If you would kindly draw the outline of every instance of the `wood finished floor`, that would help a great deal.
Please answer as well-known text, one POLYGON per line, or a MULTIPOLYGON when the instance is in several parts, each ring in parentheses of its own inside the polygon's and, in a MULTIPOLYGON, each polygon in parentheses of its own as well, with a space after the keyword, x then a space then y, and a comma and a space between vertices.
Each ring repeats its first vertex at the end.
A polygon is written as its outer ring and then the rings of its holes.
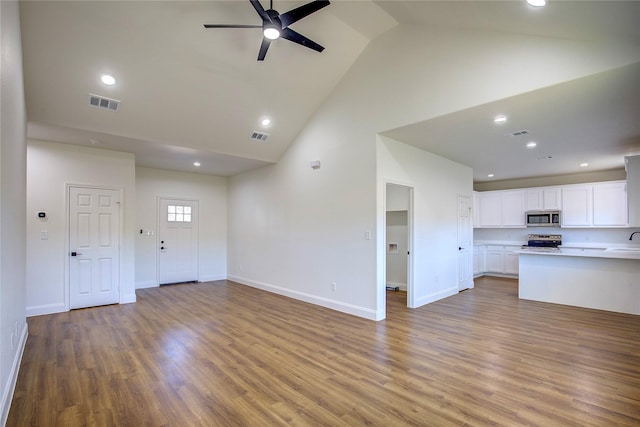
POLYGON ((7 426, 269 426, 273 425, 324 426, 477 425, 600 426, 640 425, 640 316, 629 315, 518 300, 516 280, 485 278, 476 281, 476 288, 412 311, 406 308, 406 293, 388 292, 387 321, 369 321, 225 281, 139 290, 137 304, 108 306, 29 318, 29 335, 7 426))

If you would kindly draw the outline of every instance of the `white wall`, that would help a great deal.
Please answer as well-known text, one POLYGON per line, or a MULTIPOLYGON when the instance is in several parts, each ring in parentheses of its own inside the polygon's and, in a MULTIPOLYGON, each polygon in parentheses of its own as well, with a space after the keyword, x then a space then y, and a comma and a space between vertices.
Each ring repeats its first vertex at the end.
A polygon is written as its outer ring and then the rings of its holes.
POLYGON ((219 280, 227 278, 227 178, 191 173, 175 172, 156 169, 136 167, 136 289, 158 286, 157 242, 158 224, 158 199, 161 197, 199 200, 199 281, 219 280), (146 235, 147 230, 153 231, 153 235, 146 235), (140 229, 146 230, 143 234, 139 233, 140 229))
MULTIPOLYGON (((636 62, 640 56, 637 47, 475 31, 428 29, 402 25, 373 40, 277 164, 231 178, 229 182, 229 277, 241 282, 372 319, 384 319, 384 241, 378 237, 384 234, 383 175, 390 169, 397 146, 386 142, 376 145, 376 135, 380 132, 499 99, 636 62), (322 160, 322 169, 310 170, 309 161, 322 160), (376 171, 376 156, 382 156, 383 169, 376 171), (336 291, 331 291, 331 282, 337 282, 336 291), (366 240, 367 232, 373 232, 370 240, 366 240)), ((438 231, 449 230, 457 215, 455 201, 447 211, 430 212, 428 207, 437 201, 432 194, 442 194, 448 201, 459 186, 471 193, 471 177, 464 168, 454 167, 452 173, 440 160, 430 159, 437 167, 425 176, 432 180, 415 203, 429 223, 417 224, 416 235, 432 244, 449 245, 452 237, 438 231), (449 177, 459 170, 468 182, 445 185, 446 190, 437 189, 443 177, 449 177)), ((417 257, 423 263, 415 273, 419 284, 416 305, 448 294, 455 286, 453 253, 436 249, 423 249, 417 257)), ((406 172, 404 163, 396 163, 391 175, 415 180, 423 166, 403 157, 413 165, 406 172)))
POLYGON ((68 214, 66 184, 77 184, 123 189, 122 218, 123 234, 121 242, 120 303, 135 302, 135 171, 134 156, 131 154, 50 142, 29 140, 27 150, 27 316, 59 312, 68 310, 68 292, 65 273, 65 267, 68 262, 66 243, 66 224, 68 214), (48 219, 44 223, 35 215, 39 211, 46 211, 48 219), (40 240, 41 231, 48 231, 48 240, 40 240))
POLYGON ((26 202, 25 189, 26 149, 26 115, 22 69, 22 54, 20 32, 19 10, 18 1, 0 1, 0 189, 0 398, 0 425, 5 425, 13 394, 23 351, 27 336, 27 326, 25 314, 25 298, 26 250, 24 238, 25 234, 25 206, 26 202))

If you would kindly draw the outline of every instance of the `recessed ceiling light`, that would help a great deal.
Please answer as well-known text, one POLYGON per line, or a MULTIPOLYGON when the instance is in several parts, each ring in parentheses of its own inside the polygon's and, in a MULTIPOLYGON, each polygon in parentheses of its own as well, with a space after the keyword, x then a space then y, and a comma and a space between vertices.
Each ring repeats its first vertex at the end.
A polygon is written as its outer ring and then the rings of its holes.
POLYGON ((581 163, 580 166, 581 167, 588 167, 589 165, 589 163, 583 162, 585 163, 581 163))
POLYGON ((271 120, 268 118, 263 118, 261 122, 262 126, 266 127, 270 125, 271 124, 271 120))
POLYGON ((527 2, 530 6, 537 7, 542 7, 546 5, 546 0, 527 0, 527 2))
POLYGON ((506 122, 507 122, 507 117, 503 115, 499 115, 494 118, 494 123, 498 124, 502 124, 506 122))
POLYGON ((491 174, 486 175, 490 178, 493 178, 494 176, 495 175, 491 173, 491 174))
POLYGON ((527 149, 528 148, 535 148, 537 145, 537 143, 533 141, 531 141, 526 144, 527 149))
POLYGON ((110 86, 115 84, 116 82, 115 78, 113 76, 106 74, 104 74, 101 76, 101 80, 105 85, 109 85, 110 86))
POLYGON ((198 167, 202 166, 201 165, 201 163, 196 161, 196 162, 193 163, 193 166, 198 167))

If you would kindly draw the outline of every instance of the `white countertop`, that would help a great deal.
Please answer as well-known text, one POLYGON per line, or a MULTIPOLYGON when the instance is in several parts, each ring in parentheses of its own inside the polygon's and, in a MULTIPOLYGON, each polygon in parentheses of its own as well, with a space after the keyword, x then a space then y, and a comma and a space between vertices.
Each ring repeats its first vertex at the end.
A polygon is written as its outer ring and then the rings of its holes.
POLYGON ((602 258, 625 259, 640 260, 640 249, 615 247, 609 248, 594 248, 566 247, 562 246, 558 252, 552 252, 538 251, 529 249, 525 250, 517 250, 513 252, 523 255, 535 255, 556 256, 583 257, 602 258))
POLYGON ((516 241, 478 240, 473 242, 475 246, 484 245, 518 246, 518 250, 514 250, 515 253, 523 254, 553 256, 593 257, 602 258, 629 259, 636 259, 640 260, 640 245, 617 244, 603 243, 569 243, 561 245, 559 251, 555 252, 542 251, 537 251, 533 249, 520 250, 520 248, 526 242, 516 241))

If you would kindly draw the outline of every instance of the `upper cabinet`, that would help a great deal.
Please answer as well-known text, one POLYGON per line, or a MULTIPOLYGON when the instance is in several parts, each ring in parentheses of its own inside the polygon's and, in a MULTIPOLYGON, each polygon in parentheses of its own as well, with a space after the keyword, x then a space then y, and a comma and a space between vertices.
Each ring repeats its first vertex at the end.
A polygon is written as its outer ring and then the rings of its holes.
POLYGON ((627 211, 627 181, 613 181, 606 182, 560 186, 532 188, 520 190, 505 190, 478 192, 474 194, 474 228, 521 228, 526 227, 525 218, 525 212, 532 210, 561 210, 561 226, 578 228, 593 227, 628 227, 628 214, 631 210, 631 205, 627 211))
POLYGON ((628 219, 626 181, 620 181, 616 182, 593 184, 593 225, 597 227, 603 227, 628 226, 628 219))
POLYGON ((625 180, 599 183, 567 186, 562 188, 562 227, 624 227, 628 226, 627 215, 627 197, 625 180))
POLYGON ((502 225, 504 227, 525 227, 525 192, 522 190, 501 191, 501 203, 502 225))
POLYGON ((525 227, 524 219, 525 193, 523 190, 508 190, 504 191, 494 191, 480 192, 478 198, 479 210, 477 227, 484 228, 519 227, 525 227))
POLYGON ((562 201, 561 222, 563 227, 588 227, 592 226, 593 211, 592 206, 592 185, 575 185, 562 188, 562 201))
POLYGON ((536 210, 560 210, 562 205, 561 201, 562 199, 562 192, 561 187, 544 187, 540 188, 534 188, 525 190, 525 211, 536 210))
POLYGON ((478 226, 486 228, 494 228, 502 226, 501 201, 501 191, 489 191, 479 193, 479 209, 478 226))
POLYGON ((625 164, 627 175, 627 189, 628 211, 628 218, 629 226, 636 227, 640 227, 640 155, 630 156, 625 157, 625 164))

